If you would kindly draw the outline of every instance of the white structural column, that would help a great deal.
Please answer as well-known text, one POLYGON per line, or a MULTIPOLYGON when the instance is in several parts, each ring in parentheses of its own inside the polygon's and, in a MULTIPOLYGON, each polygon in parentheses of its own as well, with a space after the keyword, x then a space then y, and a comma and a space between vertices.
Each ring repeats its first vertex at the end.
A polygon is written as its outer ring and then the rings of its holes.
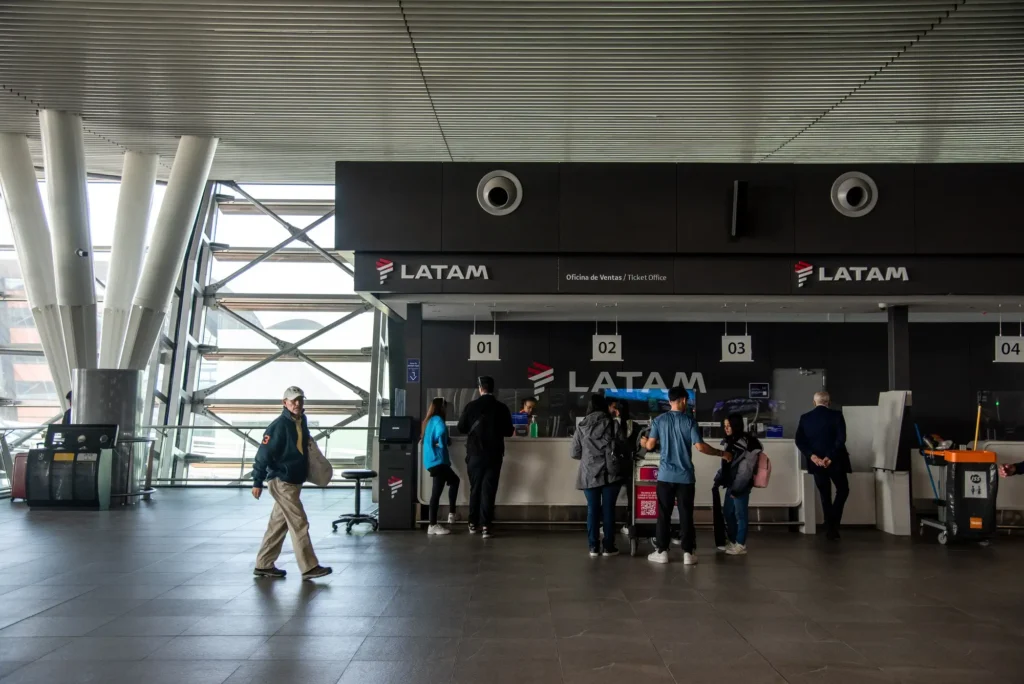
POLYGON ((16 134, 0 134, 0 194, 5 202, 13 230, 13 236, 28 300, 42 345, 61 404, 67 409, 65 396, 72 386, 58 308, 50 232, 47 224, 27 137, 16 134))
POLYGON ((71 368, 97 368, 97 311, 88 209, 86 171, 82 121, 80 117, 70 113, 52 110, 42 110, 39 115, 43 142, 44 162, 52 235, 53 258, 57 282, 57 296, 68 360, 71 368))
POLYGON ((154 154, 127 152, 124 157, 123 169, 114 229, 112 249, 104 299, 99 362, 100 368, 118 368, 124 345, 132 303, 138 285, 145 252, 145 243, 155 183, 158 157, 154 154))
POLYGON ((125 345, 120 364, 121 368, 143 369, 149 361, 163 323, 173 291, 174 283, 181 269, 188 242, 198 211, 205 185, 208 179, 218 141, 216 138, 183 136, 179 144, 155 227, 130 315, 125 345))

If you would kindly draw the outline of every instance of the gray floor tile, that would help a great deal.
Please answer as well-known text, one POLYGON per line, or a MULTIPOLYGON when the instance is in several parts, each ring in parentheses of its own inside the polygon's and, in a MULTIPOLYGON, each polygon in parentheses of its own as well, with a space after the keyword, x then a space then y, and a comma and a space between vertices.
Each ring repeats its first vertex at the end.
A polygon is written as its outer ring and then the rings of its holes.
POLYGON ((733 661, 713 663, 703 662, 670 662, 667 667, 676 681, 691 684, 788 684, 783 676, 769 663, 752 652, 745 657, 733 661))
POLYGON ((495 600, 497 601, 475 601, 468 604, 465 613, 468 618, 494 617, 503 618, 543 618, 552 616, 549 601, 521 602, 495 600))
POLYGON ((631 619, 637 617, 632 605, 625 600, 603 599, 592 599, 590 600, 550 601, 550 611, 553 619, 569 618, 599 620, 631 619))
POLYGON ((533 660, 558 660, 558 650, 554 639, 548 639, 470 638, 461 640, 458 649, 457 662, 471 661, 502 660, 528 661, 533 660))
POLYGON ((63 637, 0 637, 0 661, 33 661, 55 650, 68 643, 70 639, 63 637))
POLYGON ((145 603, 145 600, 135 599, 113 598, 94 598, 87 594, 64 602, 39 614, 40 617, 72 617, 95 616, 118 616, 127 613, 145 603))
POLYGON ((64 636, 68 637, 83 636, 116 618, 105 614, 104 616, 76 617, 31 617, 4 628, 0 632, 0 637, 17 636, 64 636))
POLYGON ((194 621, 180 634, 187 636, 268 636, 275 634, 289 619, 285 616, 211 616, 194 621))
POLYGON ((135 684, 141 681, 151 684, 222 684, 227 677, 238 668, 240 663, 236 661, 213 662, 209 661, 198 661, 182 663, 162 663, 158 668, 148 661, 101 661, 85 662, 37 661, 19 669, 3 680, 3 684, 135 684))
POLYGON ((261 636, 177 636, 150 655, 150 660, 234 660, 247 659, 267 641, 267 637, 261 636))
POLYGON ((202 618, 196 616, 184 617, 138 617, 120 616, 88 633, 89 636, 178 636, 202 618))
MULTIPOLYGON (((453 659, 420 662, 410 661, 352 661, 345 670, 338 684, 449 684, 452 680, 452 674, 455 667, 453 659)), ((509 680, 500 680, 501 674, 492 672, 486 679, 466 680, 479 682, 484 681, 494 684, 498 684, 503 681, 513 681, 523 684, 540 680, 529 679, 509 680)))
POLYGON ((173 637, 138 637, 134 636, 102 637, 87 636, 72 638, 69 643, 45 656, 43 660, 83 661, 132 660, 140 660, 148 656, 169 641, 173 637))
POLYGON ((556 635, 560 638, 582 636, 613 636, 626 641, 649 641, 649 637, 644 628, 644 623, 638 619, 598 619, 552 618, 556 635))
POLYGON ((859 666, 841 666, 837 665, 824 667, 807 667, 803 671, 787 673, 785 679, 790 684, 902 684, 889 673, 869 667, 859 666))
POLYGON ((347 666, 349 661, 313 661, 292 660, 288 661, 252 661, 242 664, 223 684, 283 684, 287 682, 306 684, 336 684, 347 666))
POLYGON ((533 661, 505 661, 497 665, 492 661, 468 661, 458 662, 455 667, 453 683, 458 684, 477 684, 484 682, 491 684, 561 684, 563 681, 560 664, 554 661, 531 660, 533 661))
POLYGON ((362 598, 354 598, 347 600, 314 600, 302 606, 299 611, 302 615, 310 617, 378 617, 383 614, 388 603, 362 598))
POLYGON ((457 657, 459 640, 452 638, 414 637, 368 637, 363 641, 352 660, 444 660, 457 657))
POLYGON ((272 636, 249 657, 254 660, 347 660, 353 658, 365 637, 305 636, 272 636))
POLYGON ((622 684, 622 682, 663 682, 667 684, 676 682, 668 668, 661 664, 613 661, 594 663, 574 662, 569 666, 563 661, 562 665, 563 675, 563 681, 567 684, 622 684))
POLYGON ((24 661, 0 661, 0 679, 5 677, 24 667, 31 663, 24 661))
POLYGON ((470 617, 465 619, 462 629, 464 638, 554 638, 556 634, 554 625, 550 617, 531 618, 501 617, 470 617))
POLYGON ((237 597, 251 588, 247 585, 184 585, 173 588, 159 597, 167 600, 178 599, 202 599, 229 600, 237 597))
POLYGON ((372 629, 367 636, 388 637, 423 637, 456 638, 463 636, 464 619, 460 617, 381 617, 372 622, 372 629))
POLYGON ((214 599, 170 599, 156 598, 143 603, 124 614, 134 617, 158 617, 162 616, 171 617, 204 616, 217 615, 227 602, 226 600, 214 599))
POLYGON ((378 618, 366 617, 296 617, 287 620, 275 634, 285 636, 334 636, 345 637, 369 635, 378 618))

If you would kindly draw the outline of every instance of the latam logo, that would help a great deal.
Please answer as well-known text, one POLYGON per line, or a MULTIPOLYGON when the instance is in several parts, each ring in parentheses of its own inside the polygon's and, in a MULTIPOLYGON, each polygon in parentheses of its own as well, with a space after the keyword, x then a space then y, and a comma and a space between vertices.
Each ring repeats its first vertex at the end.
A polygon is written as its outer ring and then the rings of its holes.
POLYGON ((554 370, 552 367, 533 361, 527 371, 528 378, 534 385, 534 394, 539 395, 545 391, 544 386, 550 383, 554 380, 554 370))
POLYGON ((391 495, 391 499, 394 500, 398 492, 402 487, 404 483, 403 479, 396 476, 391 476, 388 480, 388 485, 390 489, 391 495))
POLYGON ((399 275, 403 279, 466 280, 477 279, 489 280, 489 273, 486 265, 470 265, 463 267, 457 265, 435 264, 423 264, 418 267, 415 273, 411 273, 407 270, 407 266, 403 264, 399 275))
MULTIPOLYGON (((834 269, 819 266, 816 276, 817 282, 878 282, 899 281, 906 282, 910 280, 908 271, 906 267, 898 266, 879 267, 871 266, 841 266, 834 269)), ((815 266, 804 261, 799 261, 794 266, 798 288, 803 288, 815 271, 815 266)))
POLYGON ((376 269, 380 278, 380 284, 383 284, 394 270, 394 264, 392 261, 385 259, 378 259, 376 263, 376 269))
POLYGON ((797 278, 797 284, 799 288, 803 288, 813 271, 813 265, 810 264, 804 261, 800 261, 795 264, 794 268, 797 278))

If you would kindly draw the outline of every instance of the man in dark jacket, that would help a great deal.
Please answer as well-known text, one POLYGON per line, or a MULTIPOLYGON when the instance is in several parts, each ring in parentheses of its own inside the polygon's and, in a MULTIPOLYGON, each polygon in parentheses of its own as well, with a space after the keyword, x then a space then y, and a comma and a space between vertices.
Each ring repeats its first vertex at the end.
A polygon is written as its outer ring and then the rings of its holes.
POLYGON ((815 409, 801 416, 795 439, 797 447, 803 455, 807 471, 812 474, 820 494, 827 536, 831 540, 838 540, 844 506, 849 494, 848 475, 852 470, 846 443, 846 427, 842 412, 831 410, 829 393, 822 391, 814 395, 815 409), (835 484, 835 499, 832 498, 832 488, 835 484))
POLYGON ((504 454, 504 439, 515 434, 510 409, 494 397, 494 379, 488 376, 482 376, 477 379, 480 397, 466 405, 458 424, 459 433, 467 435, 467 463, 470 482, 470 498, 469 529, 471 534, 481 529, 484 539, 493 536, 493 521, 495 501, 504 454))
POLYGON ((258 554, 254 574, 259 577, 283 578, 287 574, 284 570, 276 568, 274 564, 280 554, 286 533, 290 533, 295 556, 304 580, 323 577, 332 573, 331 568, 320 566, 309 537, 309 523, 300 498, 301 491, 308 474, 308 446, 311 440, 304 413, 304 393, 300 388, 293 386, 285 390, 283 400, 284 409, 279 417, 269 425, 264 434, 254 460, 252 494, 257 500, 261 497, 264 486, 268 487, 275 502, 261 547, 258 554))

